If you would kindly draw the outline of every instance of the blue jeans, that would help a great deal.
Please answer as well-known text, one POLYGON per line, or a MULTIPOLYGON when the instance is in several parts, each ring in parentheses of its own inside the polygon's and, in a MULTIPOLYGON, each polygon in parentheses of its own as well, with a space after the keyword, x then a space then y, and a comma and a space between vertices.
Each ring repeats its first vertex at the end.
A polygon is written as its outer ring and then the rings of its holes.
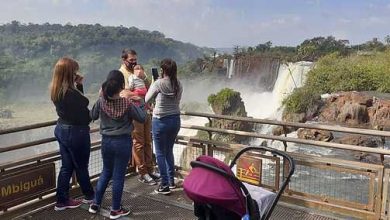
POLYGON ((94 196, 93 188, 90 181, 88 169, 90 154, 90 149, 91 145, 90 140, 90 130, 89 126, 84 126, 66 125, 58 123, 55 128, 54 134, 59 144, 62 165, 58 176, 56 193, 57 199, 57 203, 66 203, 69 198, 69 183, 74 170, 75 171, 77 179, 83 193, 87 199, 92 199, 94 196))
POLYGON ((103 169, 100 175, 96 188, 96 193, 94 203, 101 206, 102 199, 108 184, 111 178, 113 180, 112 191, 112 210, 119 210, 120 208, 122 195, 124 184, 124 180, 128 163, 131 156, 132 146, 132 139, 130 134, 126 135, 112 136, 103 135, 102 138, 101 150, 103 161, 103 169))
POLYGON ((180 129, 180 115, 172 115, 159 118, 152 118, 152 132, 155 149, 157 162, 160 171, 161 179, 161 185, 166 186, 171 183, 174 183, 174 161, 173 148, 175 140, 180 129))

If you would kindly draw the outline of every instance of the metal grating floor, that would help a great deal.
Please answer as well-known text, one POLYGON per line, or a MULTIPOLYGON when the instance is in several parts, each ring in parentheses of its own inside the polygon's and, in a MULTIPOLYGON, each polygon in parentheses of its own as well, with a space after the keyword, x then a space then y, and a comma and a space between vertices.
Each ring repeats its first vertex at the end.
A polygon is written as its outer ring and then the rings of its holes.
MULTIPOLYGON (((167 196, 159 195, 153 192, 153 191, 156 186, 148 186, 138 182, 136 177, 131 177, 126 180, 122 200, 123 207, 129 208, 132 212, 129 216, 120 218, 120 219, 125 220, 139 219, 162 220, 168 219, 173 220, 189 220, 196 219, 193 213, 191 202, 184 194, 183 190, 181 188, 175 189, 171 195, 167 196)), ((111 201, 111 187, 109 187, 106 192, 100 213, 96 214, 91 214, 87 211, 89 206, 84 205, 79 208, 56 212, 52 206, 31 214, 24 215, 18 218, 20 220, 34 219, 45 220, 85 220, 89 219, 100 220, 104 220, 109 219, 109 213, 111 201)), ((330 220, 330 218, 287 207, 278 204, 271 217, 272 220, 288 219, 295 220, 301 220, 305 219, 312 220, 330 220)))
POLYGON ((333 218, 322 216, 315 214, 309 213, 305 211, 295 209, 291 208, 285 206, 277 205, 271 216, 270 220, 282 220, 280 219, 287 220, 334 220, 334 218, 333 218))

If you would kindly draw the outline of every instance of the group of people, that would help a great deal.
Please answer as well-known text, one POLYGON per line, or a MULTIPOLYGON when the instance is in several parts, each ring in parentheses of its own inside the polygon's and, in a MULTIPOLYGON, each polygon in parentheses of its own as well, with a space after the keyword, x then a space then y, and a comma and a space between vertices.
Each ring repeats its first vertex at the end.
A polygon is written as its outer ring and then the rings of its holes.
POLYGON ((110 180, 112 180, 112 204, 110 214, 110 219, 116 219, 122 216, 128 215, 130 211, 121 206, 122 195, 125 176, 129 163, 137 167, 139 175, 139 181, 151 185, 161 182, 154 192, 161 194, 169 194, 176 186, 174 180, 174 164, 173 145, 180 128, 180 112, 179 105, 183 89, 181 84, 177 78, 177 65, 173 59, 165 59, 161 61, 161 75, 156 81, 150 83, 142 66, 137 64, 137 54, 134 50, 124 49, 122 53, 122 64, 119 70, 110 71, 99 92, 99 97, 90 112, 88 108, 89 100, 83 94, 83 78, 79 73, 79 65, 75 60, 66 57, 59 59, 54 68, 50 91, 52 100, 55 106, 59 118, 54 132, 59 145, 62 163, 57 182, 57 202, 54 207, 56 211, 79 207, 83 203, 90 204, 89 213, 98 213, 103 197, 110 180), (91 143, 89 122, 100 118, 100 132, 102 136, 101 149, 103 168, 94 191, 90 181, 88 169, 91 143), (69 182, 74 171, 84 197, 84 200, 75 200, 69 197, 69 182), (159 174, 154 171, 152 160, 152 134, 159 174), (155 100, 153 109, 151 104, 155 100))

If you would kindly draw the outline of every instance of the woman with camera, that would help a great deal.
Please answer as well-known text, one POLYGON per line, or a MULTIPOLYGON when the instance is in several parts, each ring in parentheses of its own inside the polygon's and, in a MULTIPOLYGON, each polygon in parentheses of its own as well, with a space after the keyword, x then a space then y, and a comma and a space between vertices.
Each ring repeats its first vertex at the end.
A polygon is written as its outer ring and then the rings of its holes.
POLYGON ((179 106, 183 89, 181 84, 177 78, 177 66, 175 61, 169 58, 161 61, 160 67, 162 71, 161 78, 154 82, 147 93, 144 102, 149 103, 155 98, 155 106, 153 110, 152 127, 152 133, 157 161, 161 177, 161 182, 159 186, 155 191, 156 193, 163 194, 169 194, 171 189, 177 188, 174 182, 174 160, 173 149, 174 143, 180 128, 180 110, 179 106))

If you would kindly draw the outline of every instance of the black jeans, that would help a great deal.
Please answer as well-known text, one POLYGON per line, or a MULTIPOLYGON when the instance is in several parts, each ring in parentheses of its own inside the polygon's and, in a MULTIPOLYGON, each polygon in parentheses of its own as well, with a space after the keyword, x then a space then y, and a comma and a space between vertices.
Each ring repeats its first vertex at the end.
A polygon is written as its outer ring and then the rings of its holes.
POLYGON ((83 193, 87 199, 94 199, 94 191, 90 181, 88 169, 91 143, 90 142, 89 126, 82 126, 66 125, 58 123, 55 129, 54 133, 59 145, 62 165, 58 176, 57 185, 57 203, 66 203, 69 199, 69 184, 73 171, 75 171, 77 179, 83 193))

